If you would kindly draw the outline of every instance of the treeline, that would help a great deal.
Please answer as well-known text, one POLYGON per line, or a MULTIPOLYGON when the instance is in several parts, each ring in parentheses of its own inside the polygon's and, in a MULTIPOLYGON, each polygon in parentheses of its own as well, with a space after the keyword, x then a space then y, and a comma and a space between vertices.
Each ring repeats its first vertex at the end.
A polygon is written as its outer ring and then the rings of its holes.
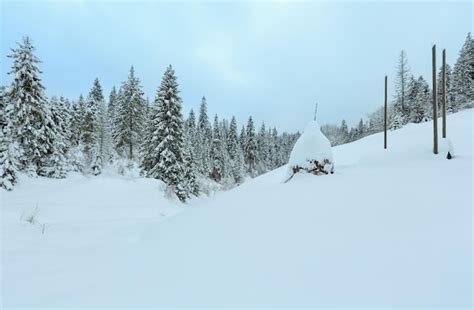
POLYGON ((299 134, 280 133, 274 128, 266 128, 263 123, 257 131, 251 116, 239 132, 236 119, 219 119, 216 114, 211 124, 208 116, 206 98, 202 98, 198 117, 192 109, 185 120, 182 114, 182 101, 179 95, 179 86, 172 66, 167 67, 152 103, 147 102, 141 84, 132 67, 126 80, 118 89, 114 87, 106 100, 99 80, 95 79, 89 94, 74 101, 61 97, 46 98, 38 67, 39 60, 35 55, 30 39, 26 37, 12 53, 11 86, 0 86, 0 186, 10 191, 17 182, 19 173, 55 178, 65 178, 69 172, 74 171, 97 176, 107 167, 121 171, 138 167, 144 176, 162 180, 182 201, 206 191, 210 180, 218 183, 227 188, 243 182, 246 177, 253 177, 286 163, 292 148, 299 134))
MULTIPOLYGON (((433 111, 432 104, 432 89, 423 76, 416 77, 410 72, 406 52, 402 50, 399 57, 394 84, 395 95, 389 107, 389 129, 395 130, 409 123, 419 123, 432 120, 433 111)), ((468 33, 464 44, 459 52, 454 68, 446 64, 446 107, 449 114, 465 109, 474 107, 474 41, 471 37, 471 33, 468 33)), ((325 125, 321 127, 323 131, 333 145, 337 145, 355 141, 368 135, 383 131, 384 113, 382 103, 377 110, 368 115, 368 120, 361 119, 356 127, 349 128, 345 120, 339 125, 325 125)), ((442 75, 442 68, 440 68, 437 80, 438 104, 441 108, 442 75)), ((441 109, 437 108, 440 114, 441 109)))

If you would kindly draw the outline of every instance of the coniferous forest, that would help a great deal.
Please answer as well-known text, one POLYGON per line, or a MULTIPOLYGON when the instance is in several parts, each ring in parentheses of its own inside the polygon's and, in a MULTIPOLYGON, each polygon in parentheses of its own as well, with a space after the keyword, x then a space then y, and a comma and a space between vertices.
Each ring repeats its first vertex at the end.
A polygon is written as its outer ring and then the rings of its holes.
MULTIPOLYGON (((143 176, 162 180, 181 201, 209 192, 209 181, 227 189, 242 183, 247 177, 254 177, 285 164, 299 133, 279 132, 276 127, 257 126, 250 115, 245 124, 238 124, 235 116, 230 120, 208 114, 206 98, 202 97, 199 111, 183 116, 178 75, 171 65, 166 68, 152 102, 147 100, 137 73, 132 66, 126 81, 106 94, 98 78, 94 80, 89 93, 76 98, 46 97, 45 92, 46 88, 41 79, 40 60, 35 55, 35 50, 31 38, 25 37, 11 52, 10 84, 0 87, 0 166, 1 188, 12 191, 22 174, 35 177, 64 178, 72 171, 94 176, 99 175, 106 169, 116 169, 120 174, 129 169, 138 169, 143 176)), ((398 129, 406 124, 429 121, 432 117, 430 86, 423 76, 416 77, 409 69, 407 53, 402 50, 398 61, 394 87, 396 92, 390 107, 390 129, 398 129)), ((474 42, 469 32, 453 67, 447 66, 447 109, 450 113, 471 107, 474 99, 474 42)), ((383 130, 383 107, 362 118, 355 127, 350 128, 344 119, 340 125, 325 125, 321 128, 333 145, 344 144, 383 130)))

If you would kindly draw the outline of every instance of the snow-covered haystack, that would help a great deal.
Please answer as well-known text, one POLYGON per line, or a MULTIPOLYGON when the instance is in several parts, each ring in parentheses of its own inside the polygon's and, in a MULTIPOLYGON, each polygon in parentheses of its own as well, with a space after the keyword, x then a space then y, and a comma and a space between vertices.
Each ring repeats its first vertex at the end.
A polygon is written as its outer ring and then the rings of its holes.
POLYGON ((320 130, 319 124, 315 121, 311 121, 307 125, 304 132, 296 142, 291 153, 288 165, 289 169, 288 174, 292 175, 300 171, 304 171, 315 174, 324 174, 333 173, 334 169, 333 159, 331 145, 329 141, 320 130))

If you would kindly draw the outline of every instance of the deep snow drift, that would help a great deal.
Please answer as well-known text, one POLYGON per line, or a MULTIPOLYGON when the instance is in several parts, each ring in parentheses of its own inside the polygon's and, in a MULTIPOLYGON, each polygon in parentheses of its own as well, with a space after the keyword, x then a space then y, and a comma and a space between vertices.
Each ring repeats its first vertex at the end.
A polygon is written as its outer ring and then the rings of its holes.
POLYGON ((409 125, 388 135, 389 150, 383 150, 383 135, 379 134, 333 149, 336 166, 335 175, 319 176, 299 174, 286 184, 282 183, 288 167, 283 167, 211 198, 202 198, 183 206, 163 198, 158 180, 126 179, 109 176, 88 179, 78 176, 65 180, 28 179, 11 193, 2 193, 1 300, 3 307, 81 307, 196 306, 260 306, 433 307, 470 307, 472 302, 472 136, 473 110, 468 110, 448 117, 448 135, 453 143, 455 159, 447 161, 444 154, 432 155, 432 123, 409 125), (37 225, 33 225, 23 220, 38 203, 37 225), (41 223, 48 223, 44 234, 41 223))

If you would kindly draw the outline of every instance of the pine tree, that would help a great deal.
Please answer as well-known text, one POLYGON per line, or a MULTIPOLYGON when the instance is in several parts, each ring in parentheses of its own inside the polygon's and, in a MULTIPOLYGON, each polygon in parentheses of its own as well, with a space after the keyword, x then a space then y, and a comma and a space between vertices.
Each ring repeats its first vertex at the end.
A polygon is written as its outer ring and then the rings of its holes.
POLYGON ((258 157, 257 150, 257 144, 255 130, 253 121, 251 116, 249 117, 246 130, 245 147, 245 151, 244 155, 245 159, 245 163, 247 168, 247 172, 252 176, 257 176, 257 161, 258 157))
POLYGON ((338 144, 344 144, 348 142, 349 140, 349 131, 348 126, 345 120, 343 119, 341 123, 340 130, 339 128, 338 144))
POLYGON ((264 122, 263 122, 257 137, 257 142, 258 164, 258 172, 261 174, 267 172, 269 168, 267 164, 268 160, 268 146, 267 133, 264 122))
POLYGON ((69 161, 71 144, 70 139, 71 135, 70 126, 71 117, 70 117, 68 104, 64 97, 60 97, 59 99, 53 96, 50 101, 51 111, 52 129, 55 132, 54 149, 51 159, 52 163, 51 166, 54 167, 51 171, 49 176, 56 178, 65 178, 67 174, 71 169, 69 161))
POLYGON ((17 169, 15 144, 12 140, 11 129, 11 124, 9 112, 12 107, 12 103, 7 102, 8 98, 5 91, 4 87, 0 87, 0 188, 7 190, 12 190, 17 181, 17 169))
POLYGON ((459 108, 457 109, 461 109, 467 106, 470 102, 474 101, 474 41, 471 37, 471 33, 468 33, 464 44, 461 49, 457 60, 454 67, 453 74, 453 88, 455 103, 459 108))
POLYGON ((241 148, 237 131, 237 123, 234 115, 231 120, 227 137, 227 151, 229 155, 230 167, 230 171, 235 183, 239 184, 243 181, 244 172, 243 168, 244 166, 244 162, 243 153, 241 148))
POLYGON ((186 137, 183 149, 183 162, 185 163, 183 167, 184 171, 184 175, 182 181, 184 185, 182 186, 186 195, 186 198, 190 198, 192 194, 193 196, 199 196, 200 192, 199 186, 197 180, 197 173, 196 158, 195 158, 191 140, 186 137))
POLYGON ((213 180, 217 182, 221 181, 224 176, 225 172, 224 168, 225 164, 223 143, 221 134, 217 115, 215 115, 213 127, 212 140, 210 152, 211 162, 211 168, 210 175, 213 180))
POLYGON ((155 164, 155 154, 154 149, 157 145, 157 140, 153 135, 155 127, 155 120, 154 118, 157 113, 158 108, 156 102, 153 102, 148 108, 144 120, 143 139, 140 147, 141 161, 140 166, 142 175, 149 176, 148 174, 155 164))
POLYGON ((396 120, 400 119, 401 125, 407 124, 408 114, 408 108, 406 104, 407 95, 408 91, 408 85, 410 78, 409 68, 406 53, 403 49, 400 53, 396 76, 395 85, 395 106, 394 113, 399 115, 394 115, 394 119, 396 120))
POLYGON ((115 119, 115 115, 116 109, 118 102, 118 95, 115 86, 113 86, 109 96, 108 107, 107 112, 108 110, 108 118, 113 122, 115 119))
POLYGON ((147 148, 153 152, 154 161, 152 162, 153 166, 147 173, 148 176, 160 179, 166 184, 172 188, 180 200, 185 201, 188 196, 184 180, 184 173, 183 144, 184 140, 183 119, 181 113, 181 99, 178 94, 179 94, 177 79, 174 71, 170 65, 165 72, 155 100, 157 106, 152 122, 153 129, 152 133, 151 148, 147 148))
POLYGON ((457 108, 455 104, 455 95, 453 89, 453 78, 451 66, 448 64, 446 64, 446 108, 448 113, 452 113, 457 111, 457 108))
POLYGON ((145 104, 144 94, 139 79, 135 77, 133 65, 132 65, 127 81, 122 84, 122 95, 117 105, 114 126, 113 138, 115 149, 118 154, 131 160, 137 155, 139 142, 141 138, 143 130, 145 115, 144 116, 145 104))
POLYGON ((212 132, 211 133, 211 128, 207 113, 207 105, 206 98, 202 97, 200 108, 198 121, 197 126, 197 135, 198 147, 196 150, 196 155, 198 158, 198 169, 199 173, 205 176, 208 176, 211 170, 210 152, 212 132))
POLYGON ((411 104, 410 115, 410 122, 418 123, 430 120, 432 117, 431 112, 432 114, 431 92, 428 84, 421 75, 418 79, 413 81, 410 88, 410 92, 409 96, 411 104))
POLYGON ((96 79, 85 104, 85 110, 82 131, 81 141, 83 145, 83 149, 85 160, 85 165, 89 165, 90 171, 93 175, 101 174, 104 156, 105 133, 104 114, 104 98, 102 94, 102 89, 97 78, 96 79))
POLYGON ((410 114, 409 115, 408 122, 419 123, 424 115, 423 111, 418 104, 418 98, 417 100, 420 90, 420 82, 412 75, 410 78, 408 85, 407 102, 407 103, 409 107, 410 114))
POLYGON ((185 164, 184 167, 184 179, 186 191, 188 193, 188 197, 190 197, 189 193, 197 197, 200 191, 199 186, 197 180, 198 169, 197 168, 197 162, 195 154, 196 146, 196 123, 194 111, 191 108, 188 119, 185 122, 185 136, 184 151, 183 160, 185 164))
POLYGON ((12 49, 12 55, 7 56, 13 59, 12 70, 8 73, 13 74, 13 81, 8 93, 9 101, 13 105, 9 114, 11 118, 11 135, 13 140, 18 146, 18 158, 19 168, 31 175, 46 175, 44 170, 49 164, 49 158, 52 153, 52 134, 49 126, 47 126, 49 117, 46 105, 46 99, 44 93, 44 87, 39 76, 41 72, 36 65, 40 60, 33 54, 34 49, 29 38, 26 36, 16 49, 12 49))
POLYGON ((274 169, 280 167, 280 163, 279 154, 280 153, 278 139, 278 132, 275 126, 271 131, 271 149, 270 154, 271 152, 271 169, 274 169))
POLYGON ((245 126, 242 126, 239 137, 239 140, 242 152, 245 153, 246 137, 246 131, 245 126))

